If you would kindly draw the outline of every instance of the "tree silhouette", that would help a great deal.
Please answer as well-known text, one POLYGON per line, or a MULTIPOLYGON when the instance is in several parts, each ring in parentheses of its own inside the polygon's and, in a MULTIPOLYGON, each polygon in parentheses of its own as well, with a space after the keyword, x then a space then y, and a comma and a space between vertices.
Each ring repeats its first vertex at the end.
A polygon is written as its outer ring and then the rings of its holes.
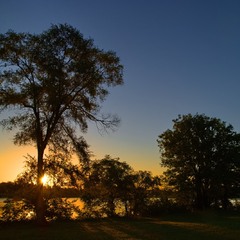
POLYGON ((72 143, 72 139, 75 146, 80 146, 76 137, 73 133, 79 129, 84 132, 87 131, 88 124, 88 120, 94 121, 100 126, 107 128, 115 128, 120 120, 116 116, 104 115, 100 116, 100 105, 105 99, 108 94, 108 87, 119 85, 123 84, 122 73, 123 66, 119 63, 119 59, 114 52, 108 51, 104 51, 94 46, 92 39, 84 39, 81 33, 76 29, 66 24, 54 25, 49 29, 41 34, 17 33, 10 31, 5 34, 0 34, 0 101, 1 111, 11 108, 16 109, 16 113, 1 122, 3 126, 9 129, 17 129, 14 140, 15 144, 34 144, 37 149, 37 184, 38 186, 36 208, 37 220, 40 224, 45 221, 45 209, 43 195, 43 185, 41 180, 44 175, 44 163, 43 158, 45 150, 49 147, 54 146, 62 147, 66 144, 72 143))
POLYGON ((152 176, 151 172, 143 171, 135 171, 125 162, 120 162, 118 158, 113 158, 107 154, 104 159, 92 161, 88 177, 84 183, 84 189, 82 194, 82 198, 85 204, 85 211, 91 216, 105 216, 112 217, 118 215, 132 216, 133 215, 144 215, 148 210, 149 205, 154 198, 159 198, 160 177, 152 176))
POLYGON ((154 200, 155 199, 159 199, 160 197, 160 177, 156 176, 153 176, 151 172, 147 171, 138 171, 133 174, 133 180, 134 186, 129 192, 129 206, 131 214, 132 215, 143 215, 147 213, 149 209, 149 207, 154 200))
POLYGON ((125 162, 120 162, 118 158, 113 158, 107 154, 104 159, 92 161, 90 170, 88 174, 88 178, 84 181, 84 190, 82 196, 82 198, 85 203, 85 208, 89 215, 98 215, 102 217, 104 215, 111 217, 117 215, 116 210, 120 208, 119 205, 121 205, 122 201, 128 193, 129 185, 133 185, 131 174, 133 173, 133 169, 125 162))
POLYGON ((239 159, 240 155, 240 135, 233 131, 233 127, 223 122, 219 119, 197 114, 193 116, 191 114, 180 116, 174 120, 173 130, 168 130, 161 134, 157 140, 159 145, 161 156, 161 165, 167 168, 165 175, 170 185, 174 186, 177 191, 177 197, 186 204, 202 209, 208 207, 213 204, 219 205, 219 201, 222 206, 226 207, 230 197, 236 197, 239 192, 239 180, 240 173, 239 171, 240 163, 239 159))

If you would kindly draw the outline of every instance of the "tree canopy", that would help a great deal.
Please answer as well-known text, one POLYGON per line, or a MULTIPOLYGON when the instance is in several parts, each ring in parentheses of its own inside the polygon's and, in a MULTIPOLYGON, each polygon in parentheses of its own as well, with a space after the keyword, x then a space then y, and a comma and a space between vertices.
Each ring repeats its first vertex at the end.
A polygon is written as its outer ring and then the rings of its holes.
POLYGON ((240 172, 240 135, 234 131, 232 126, 227 124, 219 119, 197 114, 195 115, 188 114, 179 117, 173 121, 173 129, 163 132, 158 138, 158 145, 160 149, 161 159, 161 165, 167 168, 165 172, 166 178, 170 185, 174 187, 177 192, 177 196, 186 204, 200 208, 205 208, 214 205, 220 205, 226 208, 229 202, 229 198, 239 196, 240 172))
MULTIPOLYGON (((74 134, 78 128, 83 132, 87 131, 88 121, 93 121, 99 124, 105 128, 115 128, 120 120, 116 116, 104 115, 100 115, 100 110, 101 104, 109 93, 108 88, 112 86, 122 85, 123 81, 122 74, 123 67, 115 53, 111 51, 105 51, 93 45, 93 39, 85 39, 79 31, 71 26, 66 24, 53 25, 46 31, 40 34, 20 33, 16 33, 12 30, 0 35, 0 110, 15 109, 17 114, 12 113, 8 119, 4 119, 0 124, 9 129, 17 129, 14 140, 15 144, 33 144, 36 146, 38 155, 37 160, 37 174, 39 188, 38 195, 38 204, 36 202, 37 218, 43 222, 44 214, 43 198, 41 193, 42 184, 41 179, 44 174, 44 163, 43 159, 44 153, 47 147, 51 149, 63 148, 67 145, 71 144, 75 147, 81 148, 84 142, 83 139, 74 134)), ((80 153, 85 151, 77 151, 80 153)))

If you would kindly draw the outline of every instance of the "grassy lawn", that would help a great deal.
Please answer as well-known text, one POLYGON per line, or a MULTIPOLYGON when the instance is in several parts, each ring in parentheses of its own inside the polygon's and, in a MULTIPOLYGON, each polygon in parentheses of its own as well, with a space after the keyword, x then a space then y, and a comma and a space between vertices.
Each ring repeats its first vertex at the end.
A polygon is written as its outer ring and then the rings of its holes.
POLYGON ((17 223, 8 225, 4 224, 0 225, 0 240, 33 240, 71 240, 76 239, 91 240, 98 239, 102 240, 114 239, 135 240, 139 239, 153 240, 157 239, 164 240, 185 240, 189 239, 194 240, 214 240, 219 239, 240 240, 240 215, 232 214, 218 214, 200 213, 202 214, 188 215, 170 215, 157 218, 124 219, 110 219, 86 221, 53 223, 45 227, 39 227, 30 223, 17 223))

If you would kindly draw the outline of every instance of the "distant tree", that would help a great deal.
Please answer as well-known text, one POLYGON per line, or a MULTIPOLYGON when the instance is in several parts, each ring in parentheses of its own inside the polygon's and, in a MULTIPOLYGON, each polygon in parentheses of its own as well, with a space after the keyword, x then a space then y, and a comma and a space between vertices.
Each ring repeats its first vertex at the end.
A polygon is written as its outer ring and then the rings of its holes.
POLYGON ((240 170, 240 135, 233 131, 233 127, 223 122, 219 119, 197 114, 193 116, 190 114, 181 116, 174 120, 173 130, 167 130, 158 137, 158 145, 160 149, 161 159, 162 166, 166 167, 165 175, 170 185, 174 186, 178 200, 181 199, 184 203, 201 209, 208 207, 213 204, 218 205, 220 204, 226 208, 229 202, 229 198, 239 196, 240 170))
POLYGON ((106 52, 94 46, 92 39, 84 39, 81 33, 76 29, 66 24, 61 25, 54 25, 48 30, 41 34, 17 33, 10 31, 5 34, 0 34, 0 103, 1 111, 9 108, 17 110, 11 113, 9 118, 2 121, 2 125, 11 130, 16 128, 19 131, 15 134, 14 143, 22 145, 25 144, 34 144, 37 149, 37 181, 38 189, 36 193, 37 197, 36 207, 37 221, 41 223, 45 222, 45 214, 46 208, 44 205, 42 177, 44 176, 44 153, 47 148, 57 144, 61 147, 74 141, 75 146, 81 147, 81 139, 76 137, 73 133, 79 129, 84 132, 87 131, 88 124, 88 120, 95 122, 105 128, 113 128, 118 125, 119 120, 116 116, 99 116, 100 108, 100 104, 105 99, 108 94, 108 87, 123 84, 122 73, 123 66, 119 64, 119 59, 113 51, 106 52))
POLYGON ((131 167, 125 162, 120 162, 118 158, 113 158, 107 154, 104 159, 100 160, 93 161, 89 174, 88 179, 86 179, 84 187, 84 191, 82 197, 84 201, 86 206, 86 210, 93 212, 98 213, 99 216, 104 215, 112 217, 116 215, 116 210, 119 204, 126 195, 126 190, 131 182, 129 182, 129 177, 133 171, 131 167))
POLYGON ((15 182, 3 182, 1 183, 0 184, 0 198, 13 198, 15 196, 15 192, 18 191, 19 187, 15 182))

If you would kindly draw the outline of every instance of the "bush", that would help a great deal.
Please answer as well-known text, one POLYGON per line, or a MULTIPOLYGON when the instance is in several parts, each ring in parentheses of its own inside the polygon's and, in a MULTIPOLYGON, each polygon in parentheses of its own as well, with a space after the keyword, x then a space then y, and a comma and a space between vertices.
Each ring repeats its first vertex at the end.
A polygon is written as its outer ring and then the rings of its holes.
POLYGON ((17 201, 15 201, 11 199, 8 199, 5 201, 5 205, 3 206, 2 219, 2 220, 6 222, 21 221, 29 221, 34 219, 35 217, 35 209, 33 205, 25 200, 17 201))
MULTIPOLYGON (((11 199, 7 199, 3 208, 2 216, 1 220, 4 222, 28 221, 32 221, 35 220, 36 214, 34 205, 25 199, 17 201, 15 201, 11 199)), ((67 199, 57 198, 54 198, 46 200, 47 209, 46 214, 46 220, 49 221, 53 221, 60 220, 58 221, 69 220, 73 220, 71 219, 76 218, 80 215, 80 211, 79 209, 74 203, 74 201, 70 201, 67 199)))
POLYGON ((78 214, 79 216, 79 211, 78 207, 73 203, 76 201, 69 201, 68 199, 60 198, 52 198, 54 199, 49 199, 47 202, 47 212, 46 217, 47 221, 53 221, 57 220, 61 221, 74 219, 73 218, 73 215, 76 219, 78 214))

